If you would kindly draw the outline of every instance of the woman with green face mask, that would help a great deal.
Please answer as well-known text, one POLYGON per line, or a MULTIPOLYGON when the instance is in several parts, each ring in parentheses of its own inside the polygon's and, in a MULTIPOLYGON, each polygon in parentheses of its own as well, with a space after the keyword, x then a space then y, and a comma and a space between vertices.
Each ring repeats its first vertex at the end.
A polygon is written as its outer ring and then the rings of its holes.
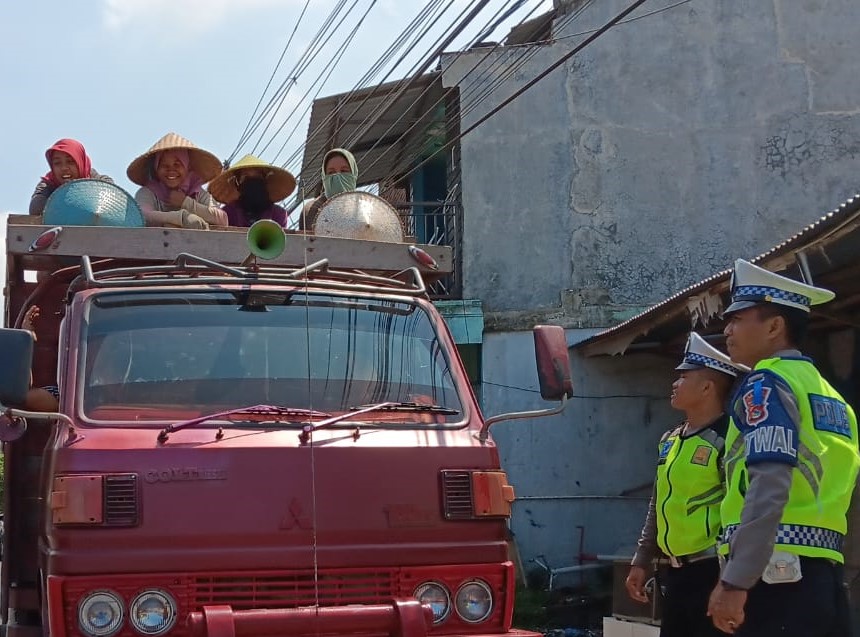
POLYGON ((322 168, 322 174, 323 194, 304 206, 299 224, 299 230, 312 232, 321 208, 329 198, 341 193, 353 191, 357 189, 358 168, 354 156, 347 150, 340 148, 330 150, 325 156, 322 168))

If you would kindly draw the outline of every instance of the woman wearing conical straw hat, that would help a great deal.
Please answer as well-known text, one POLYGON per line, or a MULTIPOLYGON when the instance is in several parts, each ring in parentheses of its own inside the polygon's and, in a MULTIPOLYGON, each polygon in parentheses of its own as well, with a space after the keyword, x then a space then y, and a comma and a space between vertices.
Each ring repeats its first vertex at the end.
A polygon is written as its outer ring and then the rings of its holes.
POLYGON ((252 155, 247 155, 210 182, 209 191, 218 201, 223 202, 230 226, 241 227, 250 227, 254 222, 264 219, 274 221, 283 227, 286 225, 287 217, 285 209, 276 203, 286 198, 294 191, 296 183, 294 176, 287 170, 271 165, 252 155))
POLYGON ((146 152, 132 161, 127 170, 127 174, 130 180, 141 186, 135 197, 149 226, 171 226, 196 229, 207 229, 210 225, 227 226, 227 217, 203 186, 222 172, 221 163, 216 156, 196 146, 188 140, 174 133, 168 133, 159 140, 146 152))

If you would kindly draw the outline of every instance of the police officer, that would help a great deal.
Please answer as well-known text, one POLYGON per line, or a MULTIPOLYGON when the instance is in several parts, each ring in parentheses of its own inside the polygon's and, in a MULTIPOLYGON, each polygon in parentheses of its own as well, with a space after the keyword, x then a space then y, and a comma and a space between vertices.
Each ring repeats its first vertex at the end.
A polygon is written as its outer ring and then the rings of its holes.
POLYGON ((719 581, 710 598, 709 612, 716 626, 726 632, 748 637, 843 637, 851 634, 844 586, 842 544, 847 529, 846 514, 860 464, 857 423, 853 410, 799 351, 807 328, 810 307, 833 299, 833 292, 794 281, 739 260, 735 264, 725 335, 731 359, 755 368, 743 380, 731 401, 731 420, 726 441, 726 496, 720 509, 724 528, 720 552, 725 559, 719 581))
POLYGON ((716 539, 720 528, 719 507, 724 495, 722 464, 728 419, 725 409, 726 400, 736 379, 749 370, 731 362, 729 358, 694 332, 689 337, 682 363, 676 369, 681 372, 672 387, 671 405, 685 414, 685 420, 662 437, 658 447, 657 472, 654 491, 639 542, 626 583, 629 595, 636 601, 648 602, 644 587, 648 567, 659 550, 666 557, 662 561, 666 567, 661 583, 664 591, 660 637, 709 637, 721 635, 706 614, 709 594, 719 576, 716 546, 716 539))

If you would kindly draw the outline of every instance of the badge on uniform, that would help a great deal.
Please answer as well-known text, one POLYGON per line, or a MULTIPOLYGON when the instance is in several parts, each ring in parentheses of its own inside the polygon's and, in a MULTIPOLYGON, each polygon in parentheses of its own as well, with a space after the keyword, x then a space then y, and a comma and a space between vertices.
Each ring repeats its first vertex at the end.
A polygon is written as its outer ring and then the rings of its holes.
POLYGON ((769 416, 768 405, 768 399, 772 389, 768 387, 762 387, 760 383, 752 389, 746 392, 743 397, 743 402, 745 409, 745 421, 748 426, 753 427, 766 420, 769 416))
POLYGON ((768 584, 778 584, 793 583, 799 581, 802 577, 800 557, 794 554, 782 551, 774 551, 761 577, 762 581, 768 584))
POLYGON ((712 448, 706 445, 699 445, 696 449, 691 458, 691 463, 700 465, 707 466, 712 452, 712 448))
POLYGON ((659 464, 665 463, 670 450, 675 440, 671 438, 670 439, 662 441, 659 446, 658 459, 659 464))

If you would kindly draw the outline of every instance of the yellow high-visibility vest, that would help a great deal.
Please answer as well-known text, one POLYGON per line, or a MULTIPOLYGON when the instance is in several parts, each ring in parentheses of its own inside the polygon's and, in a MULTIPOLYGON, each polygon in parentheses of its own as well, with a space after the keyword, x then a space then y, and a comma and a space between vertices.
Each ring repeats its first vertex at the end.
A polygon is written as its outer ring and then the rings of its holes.
POLYGON ((715 546, 720 527, 720 505, 725 493, 721 464, 725 442, 726 415, 713 425, 687 437, 681 436, 682 426, 664 436, 659 445, 656 484, 656 498, 657 544, 666 555, 680 556, 691 555, 715 546))
POLYGON ((776 549, 807 557, 821 557, 843 562, 842 545, 847 528, 846 514, 860 466, 857 421, 853 410, 807 358, 772 358, 760 361, 746 378, 732 399, 732 417, 727 434, 725 465, 728 491, 720 509, 724 528, 720 552, 728 555, 730 548, 728 542, 740 523, 746 489, 748 485, 747 462, 786 462, 794 467, 788 500, 776 533, 776 549), (779 394, 794 393, 799 411, 799 427, 794 421, 779 394))

